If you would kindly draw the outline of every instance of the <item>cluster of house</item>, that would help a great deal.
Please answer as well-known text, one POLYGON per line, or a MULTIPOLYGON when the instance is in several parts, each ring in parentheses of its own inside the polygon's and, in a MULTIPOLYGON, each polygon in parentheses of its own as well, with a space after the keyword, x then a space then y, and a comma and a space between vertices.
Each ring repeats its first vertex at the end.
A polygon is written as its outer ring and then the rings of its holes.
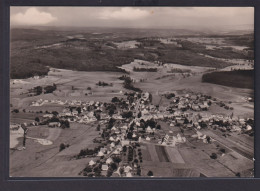
MULTIPOLYGON (((123 166, 119 166, 113 173, 112 176, 115 177, 119 176, 120 177, 133 177, 133 173, 132 172, 133 168, 131 166, 127 165, 121 165, 123 166)), ((101 175, 106 176, 107 176, 107 172, 109 169, 109 168, 113 162, 113 159, 110 157, 106 159, 104 163, 101 164, 101 175)), ((92 159, 92 160, 89 161, 88 166, 92 168, 95 168, 93 167, 98 166, 100 161, 97 162, 92 159)))
POLYGON ((58 100, 46 100, 40 99, 36 101, 33 101, 31 104, 31 106, 43 106, 45 104, 52 103, 50 104, 66 105, 75 106, 79 106, 83 104, 82 101, 78 100, 69 100, 71 101, 65 100, 66 101, 58 100))
MULTIPOLYGON (((116 163, 113 158, 114 157, 120 157, 120 155, 123 149, 123 145, 125 146, 129 146, 130 144, 129 142, 127 143, 123 141, 119 144, 115 145, 115 142, 111 141, 111 144, 106 147, 100 148, 100 149, 96 156, 99 157, 101 157, 101 160, 99 160, 91 159, 88 164, 89 167, 94 168, 101 165, 101 175, 106 176, 108 172, 110 167, 111 167, 112 163, 116 163)), ((118 168, 113 170, 113 176, 130 177, 134 176, 133 175, 132 170, 137 167, 136 165, 132 167, 129 165, 124 163, 124 164, 116 166, 118 168)))
POLYGON ((205 111, 209 109, 210 105, 214 102, 211 98, 211 96, 210 96, 199 94, 191 93, 193 94, 186 94, 182 96, 175 96, 171 101, 171 105, 167 108, 170 112, 172 108, 173 109, 177 109, 183 111, 190 109, 194 111, 205 111))
POLYGON ((36 122, 32 122, 28 123, 24 122, 25 123, 19 123, 21 124, 15 123, 11 123, 10 126, 10 130, 13 131, 17 131, 23 129, 28 129, 26 128, 32 126, 36 126, 40 123, 36 122))
MULTIPOLYGON (((225 117, 220 115, 200 116, 200 113, 188 112, 189 111, 203 111, 208 110, 213 103, 216 103, 220 102, 210 96, 209 96, 191 92, 183 95, 173 96, 169 106, 162 109, 152 104, 150 98, 150 95, 147 91, 140 96, 138 96, 139 92, 134 94, 132 102, 127 101, 125 102, 128 106, 128 110, 133 112, 133 119, 120 127, 112 127, 111 132, 118 136, 126 136, 126 132, 133 122, 134 123, 133 138, 137 137, 137 133, 143 130, 141 126, 141 121, 154 120, 166 120, 170 122, 170 127, 173 127, 177 125, 181 125, 189 128, 194 127, 198 129, 201 129, 200 122, 206 123, 207 127, 220 128, 226 129, 226 127, 219 126, 213 122, 220 120, 224 123, 228 120, 233 122, 232 131, 241 129, 241 123, 242 119, 238 119, 230 116, 225 117), (234 123, 238 121, 240 123, 234 123)), ((37 106, 46 103, 53 103, 71 106, 79 106, 81 111, 75 109, 71 110, 68 106, 57 116, 61 119, 65 119, 71 122, 75 122, 87 124, 88 123, 96 122, 97 118, 94 111, 98 111, 100 118, 99 123, 104 124, 108 123, 108 122, 111 117, 108 113, 105 108, 106 103, 92 101, 84 102, 77 100, 68 101, 52 100, 51 101, 39 99, 38 101, 32 103, 32 105, 37 106)), ((112 116, 115 120, 125 120, 122 116, 122 112, 126 110, 118 109, 112 116)), ((154 133, 157 129, 149 127, 144 130, 148 133, 143 139, 150 141, 149 133, 154 133)), ((54 114, 45 114, 42 118, 52 118, 54 114)), ((60 126, 59 122, 53 122, 48 125, 51 126, 60 126)), ((179 137, 173 138, 175 144, 179 137)))
POLYGON ((162 138, 163 139, 159 141, 158 144, 165 145, 176 146, 176 144, 184 143, 186 142, 186 138, 183 136, 181 136, 178 132, 177 136, 175 136, 173 135, 173 131, 169 131, 169 134, 167 134, 162 138))

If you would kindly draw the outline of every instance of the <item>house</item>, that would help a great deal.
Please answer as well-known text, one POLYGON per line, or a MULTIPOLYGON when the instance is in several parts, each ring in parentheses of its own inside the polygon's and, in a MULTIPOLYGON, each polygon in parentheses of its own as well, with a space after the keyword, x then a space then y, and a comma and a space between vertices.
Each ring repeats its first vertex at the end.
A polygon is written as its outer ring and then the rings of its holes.
POLYGON ((147 134, 148 133, 152 133, 153 131, 149 125, 146 129, 147 134))
POLYGON ((52 118, 53 116, 53 114, 47 114, 43 115, 43 118, 52 118))
POLYGON ((115 143, 113 141, 110 145, 111 148, 114 148, 115 147, 115 143))
POLYGON ((142 115, 146 115, 149 114, 149 111, 145 109, 143 110, 142 111, 142 115))
POLYGON ((106 160, 106 164, 110 164, 114 161, 110 158, 109 158, 106 160))
POLYGON ((99 151, 97 155, 98 156, 104 156, 104 153, 101 151, 99 151))
POLYGON ((67 112, 66 111, 65 116, 71 116, 73 115, 69 112, 67 112))
POLYGON ((241 131, 241 128, 237 127, 239 126, 233 125, 231 131, 241 131))
POLYGON ((122 147, 125 146, 129 146, 130 142, 127 140, 122 140, 121 143, 122 147))
POLYGON ((192 109, 195 111, 199 111, 200 109, 199 110, 199 106, 195 105, 192 105, 192 109))
POLYGON ((61 123, 60 125, 60 122, 51 122, 47 125, 50 127, 60 127, 61 123))
POLYGON ((208 105, 200 105, 199 108, 200 106, 201 110, 205 111, 206 110, 208 109, 208 105))
POLYGON ((127 130, 129 128, 126 126, 127 125, 121 127, 122 130, 127 130))
POLYGON ((22 126, 18 124, 12 124, 14 125, 10 125, 10 130, 14 130, 12 131, 17 130, 22 126))
POLYGON ((115 132, 116 128, 116 127, 113 126, 111 129, 112 130, 114 130, 115 132))
POLYGON ((126 177, 133 177, 131 173, 129 171, 127 174, 126 172, 126 177))
POLYGON ((102 165, 102 167, 101 167, 103 171, 107 171, 108 169, 108 165, 104 164, 106 165, 102 165))
POLYGON ((101 148, 100 150, 103 154, 107 152, 107 148, 101 148))
POLYGON ((78 111, 73 111, 72 114, 73 116, 77 116, 78 115, 78 111))
POLYGON ((90 166, 94 166, 92 165, 96 164, 96 161, 95 163, 92 159, 89 163, 90 166))
POLYGON ((248 131, 252 130, 252 128, 249 124, 248 126, 247 124, 246 129, 248 131))
POLYGON ((125 167, 124 168, 124 172, 127 173, 128 173, 133 169, 129 166, 125 167))
POLYGON ((117 149, 112 153, 115 155, 119 155, 120 153, 119 149, 117 149))
POLYGON ((112 137, 112 136, 108 139, 113 142, 116 140, 112 137))
POLYGON ((179 143, 183 142, 181 135, 179 133, 177 134, 177 138, 176 142, 181 142, 179 143))
POLYGON ((150 93, 146 92, 143 94, 143 99, 146 100, 149 98, 149 94, 150 93))

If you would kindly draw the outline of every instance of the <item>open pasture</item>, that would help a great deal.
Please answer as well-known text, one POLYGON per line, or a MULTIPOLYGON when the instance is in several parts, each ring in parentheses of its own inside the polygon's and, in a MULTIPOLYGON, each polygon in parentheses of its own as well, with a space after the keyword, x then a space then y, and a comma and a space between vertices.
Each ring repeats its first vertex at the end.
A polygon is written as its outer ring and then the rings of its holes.
MULTIPOLYGON (((10 176, 29 176, 31 177, 36 176, 44 177, 55 176, 78 176, 78 174, 85 166, 87 162, 91 160, 90 158, 86 158, 77 160, 71 158, 79 153, 81 149, 92 148, 96 145, 92 141, 98 134, 95 128, 91 126, 73 123, 71 123, 71 127, 68 129, 50 128, 42 126, 29 127, 28 136, 30 137, 48 139, 54 143, 51 145, 42 145, 36 142, 32 139, 26 139, 26 149, 19 151, 14 149, 10 151, 10 176), (70 146, 60 152, 59 147, 62 142, 70 146)), ((21 147, 21 142, 17 145, 21 147)))

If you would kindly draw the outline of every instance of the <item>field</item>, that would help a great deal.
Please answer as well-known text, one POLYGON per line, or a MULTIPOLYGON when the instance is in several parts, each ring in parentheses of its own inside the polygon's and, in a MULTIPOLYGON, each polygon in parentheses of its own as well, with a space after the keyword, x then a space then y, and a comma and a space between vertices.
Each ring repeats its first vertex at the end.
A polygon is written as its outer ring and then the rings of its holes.
POLYGON ((96 145, 91 142, 96 137, 98 133, 93 126, 84 126, 76 124, 72 124, 70 129, 63 130, 59 129, 51 129, 47 127, 31 127, 28 132, 28 136, 36 138, 47 139, 52 141, 54 143, 51 145, 42 145, 36 142, 32 139, 27 139, 26 149, 21 151, 14 150, 10 150, 10 164, 12 167, 10 170, 10 175, 13 176, 34 177, 35 176, 45 177, 66 176, 78 176, 78 174, 85 166, 87 162, 91 160, 91 158, 87 158, 78 160, 72 158, 79 153, 81 149, 86 147, 90 148, 96 145), (59 147, 61 143, 69 144, 69 147, 64 150, 60 152, 59 147))

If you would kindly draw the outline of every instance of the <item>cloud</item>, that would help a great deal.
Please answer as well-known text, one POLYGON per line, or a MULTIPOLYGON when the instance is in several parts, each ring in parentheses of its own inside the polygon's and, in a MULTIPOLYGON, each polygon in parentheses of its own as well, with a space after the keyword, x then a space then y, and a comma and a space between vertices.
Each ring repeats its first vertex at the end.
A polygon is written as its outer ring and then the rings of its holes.
POLYGON ((110 19, 121 20, 134 20, 141 19, 146 17, 151 13, 147 10, 143 10, 138 8, 124 7, 125 8, 121 8, 118 10, 110 11, 112 10, 106 10, 101 13, 100 14, 99 18, 102 19, 106 20, 110 19))
POLYGON ((50 13, 42 11, 42 12, 37 9, 38 8, 33 7, 26 9, 25 13, 21 13, 21 12, 15 14, 11 16, 11 22, 12 24, 29 25, 42 25, 47 24, 49 23, 57 20, 58 19, 50 14, 50 13))

